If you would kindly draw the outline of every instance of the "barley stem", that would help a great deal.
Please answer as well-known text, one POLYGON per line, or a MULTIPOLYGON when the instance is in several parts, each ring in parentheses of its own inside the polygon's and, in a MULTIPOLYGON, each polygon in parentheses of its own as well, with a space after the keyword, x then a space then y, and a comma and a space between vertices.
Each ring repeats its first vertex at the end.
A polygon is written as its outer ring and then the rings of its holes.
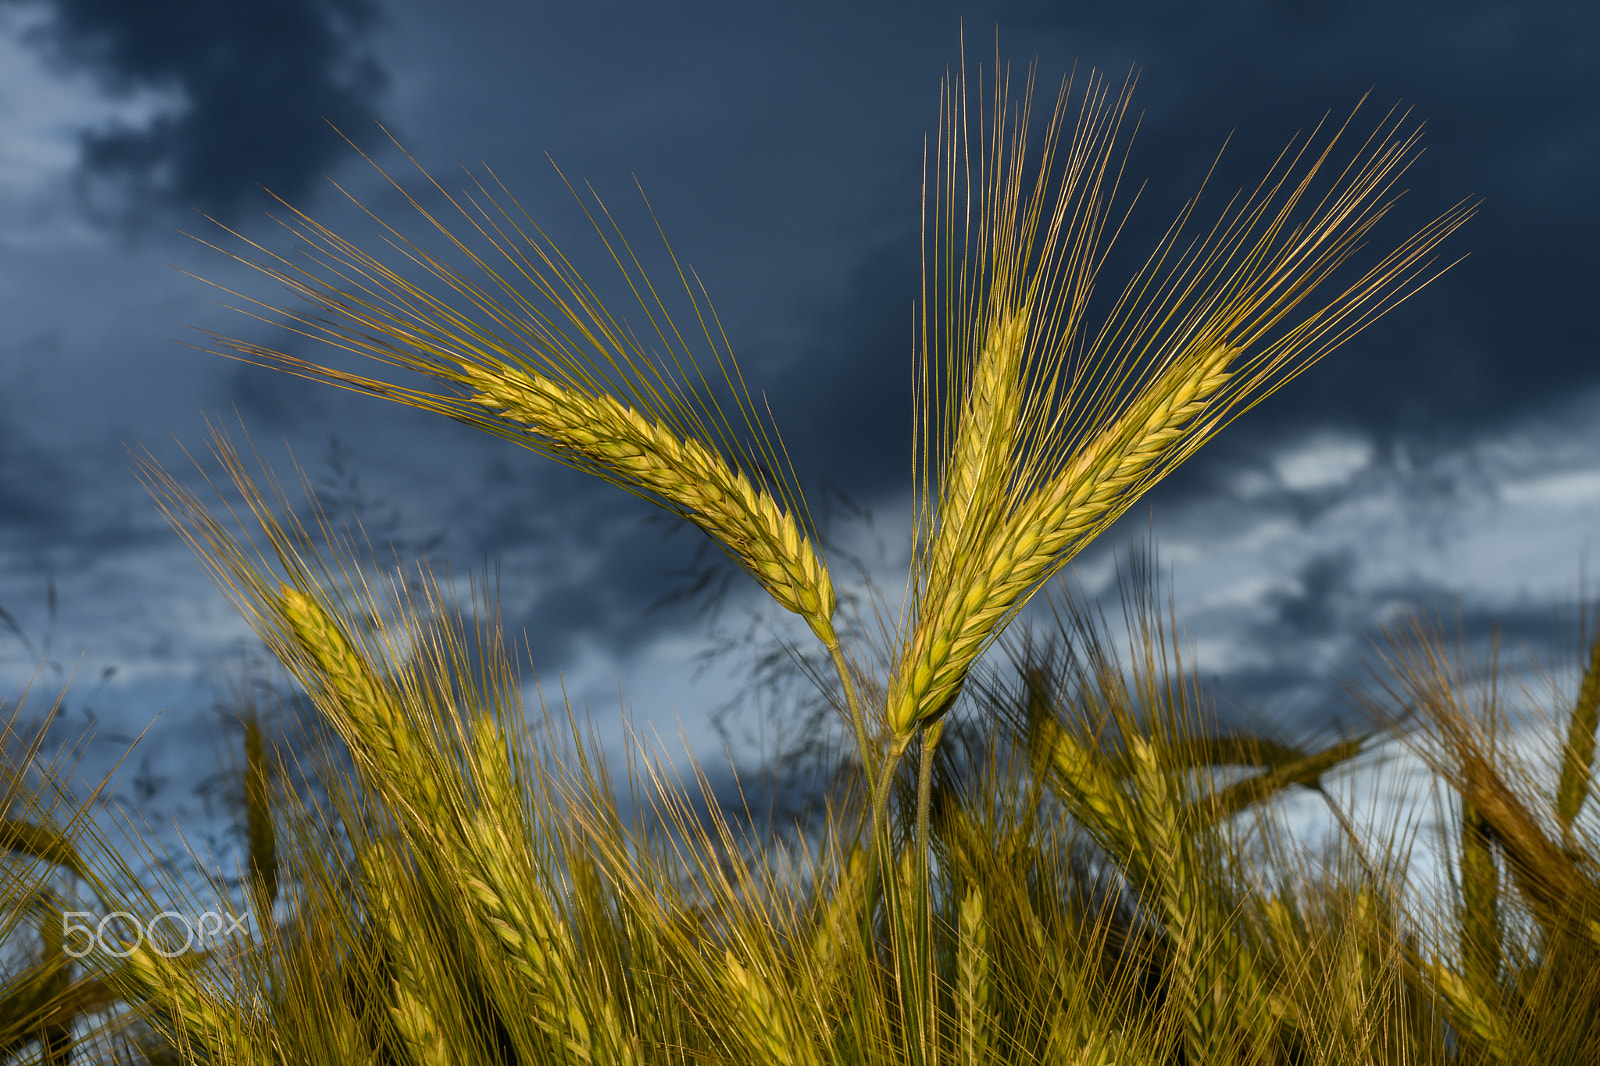
POLYGON ((894 775, 912 738, 908 735, 893 738, 881 769, 879 779, 873 790, 873 809, 871 823, 874 846, 870 851, 867 874, 867 901, 862 920, 863 942, 870 951, 873 944, 872 922, 879 891, 886 888, 879 876, 880 868, 885 879, 888 875, 888 862, 891 844, 887 813, 894 775))
POLYGON ((937 1056, 937 1004, 933 989, 933 961, 929 888, 929 829, 932 776, 935 750, 945 725, 945 719, 941 719, 922 729, 919 759, 916 840, 917 881, 914 911, 917 919, 917 933, 915 943, 915 959, 919 981, 917 987, 919 1016, 925 1020, 925 1052, 932 1062, 937 1056))
POLYGON ((875 808, 876 790, 872 772, 874 751, 868 734, 864 712, 852 672, 843 652, 840 642, 835 638, 830 641, 824 641, 843 688, 850 720, 855 733, 863 776, 866 799, 870 810, 875 808))

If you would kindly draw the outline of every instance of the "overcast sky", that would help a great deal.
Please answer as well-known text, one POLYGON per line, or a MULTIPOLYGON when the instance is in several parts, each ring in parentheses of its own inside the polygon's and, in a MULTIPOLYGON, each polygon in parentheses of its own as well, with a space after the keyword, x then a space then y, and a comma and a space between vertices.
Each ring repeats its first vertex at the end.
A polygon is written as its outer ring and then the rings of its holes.
MULTIPOLYGON (((1310 5, 1245 2, 804 3, 475 2, 441 5, 410 0, 0 1, 0 603, 30 641, 0 627, 0 696, 20 692, 43 651, 78 674, 67 704, 99 714, 101 756, 163 715, 136 755, 178 800, 211 753, 211 707, 248 632, 131 475, 126 447, 146 448, 176 476, 195 479, 181 447, 204 453, 207 415, 248 433, 285 479, 289 448, 314 478, 329 473, 330 442, 402 547, 443 535, 428 557, 461 576, 498 566, 508 629, 526 635, 534 667, 590 714, 620 760, 619 698, 676 750, 679 718, 704 763, 726 765, 707 714, 737 690, 737 657, 694 681, 708 627, 690 608, 647 609, 680 583, 700 539, 620 492, 453 422, 195 351, 195 326, 281 347, 285 335, 228 310, 192 273, 275 303, 278 287, 185 235, 222 238, 197 209, 278 252, 294 245, 267 217, 265 186, 336 230, 370 239, 373 230, 323 175, 398 221, 404 205, 325 119, 401 175, 406 165, 373 120, 453 189, 464 165, 485 161, 579 263, 599 261, 552 163, 593 186, 642 246, 654 237, 634 183, 643 188, 676 252, 703 280, 752 387, 765 392, 814 506, 829 482, 874 516, 871 531, 841 515, 833 534, 874 557, 892 593, 904 576, 922 143, 936 131, 940 76, 958 61, 963 18, 970 64, 1000 55, 1019 69, 1036 58, 1046 104, 1065 71, 1139 72, 1131 177, 1148 183, 1125 243, 1149 248, 1231 135, 1215 191, 1253 185, 1295 133, 1350 110, 1370 88, 1372 123, 1398 100, 1426 123, 1426 153, 1405 179, 1410 192, 1376 241, 1393 243, 1464 198, 1482 198, 1482 211, 1448 246, 1457 269, 1228 429, 1079 559, 1078 573, 1091 595, 1111 592, 1113 555, 1152 528, 1198 665, 1243 703, 1292 730, 1336 729, 1350 714, 1331 681, 1359 669, 1375 627, 1408 603, 1457 610, 1475 636, 1500 619, 1545 650, 1549 623, 1576 603, 1580 562, 1600 511, 1599 371, 1590 311, 1600 230, 1593 191, 1600 152, 1600 16, 1591 3, 1394 1, 1310 5)), ((731 632, 756 590, 737 582, 723 624, 731 632)), ((58 682, 46 673, 29 703, 40 710, 58 682)))

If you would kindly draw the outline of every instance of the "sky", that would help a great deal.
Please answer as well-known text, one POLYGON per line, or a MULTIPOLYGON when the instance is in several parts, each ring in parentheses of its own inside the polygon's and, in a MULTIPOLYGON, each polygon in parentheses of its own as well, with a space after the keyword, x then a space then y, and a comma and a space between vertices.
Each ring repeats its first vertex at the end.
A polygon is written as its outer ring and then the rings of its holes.
MULTIPOLYGON (((361 244, 378 234, 341 188, 389 222, 405 216, 399 195, 335 128, 415 191, 420 179, 383 131, 452 190, 483 162, 579 264, 605 265, 561 177, 589 183, 641 247, 656 248, 649 205, 676 254, 702 280, 748 381, 767 401, 815 510, 831 498, 829 535, 894 596, 904 583, 911 501, 910 417, 924 140, 936 135, 941 76, 962 60, 990 71, 996 46, 1017 77, 1036 61, 1043 108, 1066 72, 1138 73, 1130 179, 1144 188, 1122 245, 1148 250, 1227 144, 1206 204, 1256 181, 1295 134, 1356 107, 1374 124, 1397 100, 1425 125, 1425 154, 1406 175, 1407 194, 1373 242, 1393 244, 1463 199, 1482 199, 1479 214, 1444 249, 1456 268, 1241 419, 1157 487, 1075 562, 1085 595, 1114 598, 1116 564, 1139 537, 1157 538, 1164 581, 1198 669, 1238 706, 1291 735, 1331 735, 1359 728, 1337 679, 1363 676, 1378 628, 1411 606, 1436 610, 1479 643, 1500 623, 1547 657, 1574 610, 1600 499, 1599 369, 1588 313, 1600 219, 1591 191, 1600 150, 1600 17, 1591 3, 1399 1, 1318 4, 827 1, 801 5, 252 0, 218 6, 194 0, 0 0, 0 609, 0 695, 14 701, 46 657, 27 706, 38 713, 71 673, 62 736, 97 722, 83 773, 103 773, 149 725, 112 791, 181 821, 215 817, 191 783, 216 761, 218 702, 251 636, 129 469, 132 447, 196 488, 211 419, 252 440, 280 477, 292 483, 291 455, 385 539, 457 577, 496 572, 506 620, 552 700, 564 692, 621 766, 623 705, 677 756, 680 726, 722 789, 729 754, 710 719, 748 680, 748 655, 736 650, 697 670, 704 652, 743 633, 760 591, 732 581, 715 630, 693 601, 660 607, 704 556, 702 536, 611 487, 448 420, 205 352, 205 329, 276 347, 293 343, 280 330, 232 311, 219 285, 274 304, 279 289, 203 242, 241 250, 209 217, 277 253, 295 246, 265 189, 361 244)), ((747 705, 730 743, 747 768, 773 738, 747 705)))

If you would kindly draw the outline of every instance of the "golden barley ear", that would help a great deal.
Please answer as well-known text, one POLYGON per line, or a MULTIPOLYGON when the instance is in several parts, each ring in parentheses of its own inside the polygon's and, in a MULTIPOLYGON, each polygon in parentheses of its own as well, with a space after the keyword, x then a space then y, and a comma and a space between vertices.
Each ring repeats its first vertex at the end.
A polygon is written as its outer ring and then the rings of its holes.
MULTIPOLYGON (((6 906, 20 917, 32 914, 43 949, 39 958, 20 973, 7 975, 6 994, 0 997, 0 1058, 6 1059, 36 1041, 43 1062, 53 1065, 66 1062, 71 1056, 73 1024, 77 1013, 68 1007, 67 989, 71 983, 72 960, 65 952, 65 910, 51 890, 36 890, 25 894, 5 895, 6 906)), ((16 920, 8 913, 7 921, 16 920)))
POLYGON ((1423 964, 1434 988, 1443 999, 1461 1037, 1490 1061, 1503 1063, 1539 1061, 1495 1004, 1473 988, 1467 980, 1442 963, 1432 962, 1423 964))
POLYGON ((435 812, 449 809, 440 785, 448 779, 435 751, 418 735, 419 723, 397 691, 383 678, 381 669, 353 642, 344 625, 316 598, 291 585, 282 584, 274 605, 291 642, 276 650, 290 668, 296 671, 327 719, 349 746, 366 781, 398 812, 435 812))
POLYGON ((245 772, 245 796, 250 882, 257 905, 257 920, 262 929, 271 924, 272 909, 278 895, 278 863, 276 830, 273 821, 273 792, 272 775, 258 714, 253 709, 244 720, 246 761, 245 772))
POLYGON ((422 374, 447 387, 446 393, 417 390, 325 366, 243 340, 215 336, 216 353, 442 413, 601 478, 681 515, 705 532, 787 609, 800 614, 826 646, 838 645, 832 625, 836 597, 800 489, 776 431, 750 398, 716 317, 676 260, 672 260, 704 344, 713 353, 714 373, 698 364, 681 329, 602 203, 591 206, 572 190, 634 294, 663 355, 652 356, 630 327, 616 318, 492 174, 462 198, 450 195, 424 170, 421 177, 459 214, 457 234, 373 164, 430 226, 474 265, 473 277, 457 271, 389 229, 403 264, 391 268, 295 209, 285 227, 303 242, 308 258, 298 264, 245 240, 263 259, 243 261, 311 301, 314 312, 279 309, 244 297, 290 330, 422 374), (436 296, 402 274, 411 269, 442 282, 449 295, 436 296), (715 396, 720 390, 737 412, 730 421, 715 396))
POLYGON ((1493 844, 1493 830, 1470 800, 1462 798, 1460 802, 1461 853, 1459 862, 1460 878, 1463 975, 1473 989, 1491 1000, 1498 994, 1503 948, 1503 939, 1499 909, 1500 879, 1493 844))
POLYGON ((1556 810, 1564 841, 1570 844, 1573 825, 1591 792, 1597 726, 1600 726, 1600 637, 1592 645, 1577 699, 1570 714, 1556 792, 1556 810))
MULTIPOLYGON (((1211 793, 1204 806, 1206 815, 1215 820, 1224 820, 1232 817, 1252 806, 1270 801, 1293 786, 1301 786, 1320 790, 1322 776, 1359 756, 1373 736, 1368 734, 1331 744, 1319 751, 1283 759, 1268 768, 1211 793)), ((1250 753, 1243 759, 1237 759, 1235 765, 1246 765, 1257 762, 1261 757, 1260 753, 1250 753)))
MULTIPOLYGON (((1421 616, 1415 616, 1383 631, 1389 646, 1383 658, 1398 680, 1390 690, 1417 713, 1421 724, 1416 742, 1425 761, 1473 810, 1504 861, 1505 872, 1527 902, 1529 914, 1546 934, 1559 940, 1575 933, 1600 948, 1600 932, 1590 932, 1588 923, 1600 913, 1600 883, 1582 852, 1570 852, 1551 836, 1546 821, 1540 817, 1526 779, 1496 744, 1493 729, 1500 712, 1494 685, 1480 685, 1485 679, 1465 648, 1457 648, 1454 662, 1445 635, 1421 616), (1475 686, 1487 692, 1483 708, 1469 705, 1475 686)), ((1498 669, 1499 648, 1493 650, 1488 678, 1498 669)))
POLYGON ((1418 137, 1385 122, 1326 191, 1312 192, 1345 128, 1321 145, 1291 146, 1253 194, 1235 201, 1212 231, 1183 248, 1179 238, 1195 207, 1191 201, 1139 274, 1127 284, 1098 333, 1084 327, 1092 282, 1105 256, 1118 177, 1118 131, 1128 106, 1131 82, 1117 95, 1092 76, 1059 171, 1055 162, 1072 86, 1064 80, 1036 172, 1027 168, 1031 72, 1020 109, 1012 107, 997 64, 993 97, 979 100, 980 131, 969 136, 965 72, 946 82, 934 171, 925 185, 925 252, 916 450, 916 512, 912 572, 885 714, 893 736, 903 738, 949 711, 975 662, 1040 586, 1162 477, 1242 413, 1431 279, 1431 251, 1473 212, 1460 204, 1407 240, 1352 285, 1309 312, 1300 309, 1358 249, 1386 210, 1418 137))
POLYGON ((968 374, 955 438, 945 462, 940 501, 933 568, 943 571, 955 568, 965 556, 979 549, 1004 511, 1004 493, 1011 475, 1024 397, 1023 368, 1029 333, 1028 309, 1024 307, 1008 313, 994 313, 987 339, 968 374))

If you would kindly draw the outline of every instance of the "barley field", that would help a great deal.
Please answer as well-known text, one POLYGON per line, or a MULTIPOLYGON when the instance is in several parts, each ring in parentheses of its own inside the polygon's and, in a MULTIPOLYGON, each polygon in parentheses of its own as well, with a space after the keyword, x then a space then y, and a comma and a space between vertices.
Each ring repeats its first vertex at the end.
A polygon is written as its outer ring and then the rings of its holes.
POLYGON ((1132 86, 1079 76, 1052 93, 1003 71, 948 79, 924 181, 924 265, 917 325, 912 561, 904 589, 844 596, 778 431, 740 372, 705 294, 686 265, 652 278, 601 202, 572 189, 638 303, 609 309, 492 172, 458 194, 423 173, 389 178, 417 213, 365 251, 286 203, 284 249, 222 233, 215 245, 293 293, 289 307, 237 292, 239 307, 296 335, 281 350, 215 336, 216 353, 441 414, 609 482, 682 518, 705 535, 817 641, 820 688, 849 735, 815 849, 752 848, 714 807, 709 829, 691 790, 647 763, 627 784, 654 816, 624 824, 604 764, 558 699, 531 709, 492 595, 480 586, 464 607, 423 566, 380 564, 358 530, 317 520, 221 428, 212 440, 213 501, 144 455, 139 471, 155 500, 316 712, 314 743, 292 753, 322 790, 288 788, 291 753, 241 711, 249 860, 230 932, 198 947, 146 932, 179 886, 142 883, 134 873, 139 827, 112 841, 51 785, 56 769, 25 747, 7 769, 0 809, 5 938, 27 943, 25 962, 0 983, 0 1055, 6 1062, 361 1063, 1203 1064, 1592 1063, 1600 1034, 1600 874, 1591 788, 1600 697, 1600 641, 1572 692, 1554 683, 1543 706, 1557 759, 1549 770, 1522 761, 1504 741, 1498 690, 1443 630, 1420 615, 1391 628, 1366 704, 1369 731, 1303 748, 1222 721, 1161 604, 1152 558, 1134 554, 1122 586, 1128 631, 1118 634, 1060 578, 1064 567, 1172 469, 1248 410, 1445 272, 1441 246, 1474 211, 1461 203, 1399 241, 1381 228, 1419 141, 1400 111, 1323 122, 1213 217, 1191 202, 1131 279, 1101 276, 1130 194, 1123 169, 1132 86), (1410 839, 1345 816, 1327 783, 1396 749, 1423 760, 1449 827, 1447 885, 1429 901, 1404 891, 1410 839), (1299 841, 1279 801, 1302 792, 1326 799, 1342 831, 1332 848, 1299 841), (92 940, 65 919, 91 910, 127 920, 92 940), (1091 291, 1111 285, 1110 314, 1091 315, 1091 291))

